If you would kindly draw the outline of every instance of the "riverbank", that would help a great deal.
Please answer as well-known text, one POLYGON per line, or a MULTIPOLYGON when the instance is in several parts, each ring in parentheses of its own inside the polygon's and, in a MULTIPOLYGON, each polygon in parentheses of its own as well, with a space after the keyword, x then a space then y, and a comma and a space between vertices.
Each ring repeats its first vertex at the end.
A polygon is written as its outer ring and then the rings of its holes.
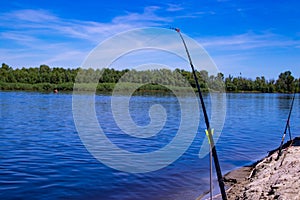
POLYGON ((236 200, 241 199, 300 199, 299 188, 300 190, 300 138, 298 137, 291 142, 287 142, 284 146, 282 154, 277 161, 277 150, 271 151, 268 156, 261 160, 251 166, 242 167, 226 174, 224 177, 225 184, 228 189, 227 192, 228 199, 232 199, 236 200))
MULTIPOLYGON (((0 90, 5 91, 23 91, 46 92, 51 92, 55 90, 67 92, 73 92, 74 88, 74 82, 69 82, 57 84, 45 83, 38 83, 34 84, 24 83, 10 83, 0 82, 0 90)), ((190 88, 184 87, 170 86, 166 87, 162 85, 154 84, 146 84, 138 88, 136 92, 147 92, 145 93, 151 92, 168 93, 172 91, 180 92, 184 92, 189 91, 190 88)), ((98 83, 96 90, 98 92, 102 92, 109 93, 113 92, 116 86, 116 83, 98 83)), ((86 83, 82 83, 79 87, 81 91, 95 91, 94 84, 86 83)), ((124 91, 131 91, 132 88, 136 88, 136 86, 141 84, 133 83, 122 83, 122 88, 118 88, 124 91)), ((226 93, 238 93, 257 94, 264 93, 260 91, 226 91, 226 93)), ((211 92, 215 92, 219 93, 220 91, 209 90, 206 88, 201 88, 201 91, 205 93, 211 92)), ((279 93, 281 92, 266 92, 265 93, 279 93)), ((197 92, 197 88, 193 88, 194 91, 197 92)), ((291 93, 290 91, 285 93, 291 93)))
MULTIPOLYGON (((0 82, 0 90, 9 91, 26 91, 47 92, 51 92, 56 89, 59 91, 73 92, 73 90, 88 91, 92 91, 102 92, 106 92, 110 93, 114 91, 117 84, 115 83, 98 83, 95 89, 95 84, 91 83, 84 83, 76 84, 74 88, 74 83, 71 82, 58 84, 44 83, 29 84, 27 83, 6 83, 0 82)), ((162 93, 174 91, 179 92, 185 92, 190 91, 190 87, 167 86, 160 85, 156 84, 146 84, 142 85, 137 83, 122 83, 118 85, 118 90, 125 91, 130 91, 134 88, 138 88, 135 92, 162 92, 162 93)), ((203 92, 208 92, 208 89, 203 89, 203 92)), ((193 88, 195 91, 197 89, 193 88)))

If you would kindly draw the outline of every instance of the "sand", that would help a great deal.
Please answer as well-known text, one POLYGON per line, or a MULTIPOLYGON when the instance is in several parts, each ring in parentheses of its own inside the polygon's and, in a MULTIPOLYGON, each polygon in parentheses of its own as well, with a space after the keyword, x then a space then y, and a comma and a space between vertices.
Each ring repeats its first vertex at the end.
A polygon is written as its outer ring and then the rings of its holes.
POLYGON ((228 199, 233 200, 248 199, 252 200, 257 199, 269 199, 300 200, 300 138, 295 138, 293 143, 286 143, 278 160, 276 159, 279 151, 274 150, 265 158, 251 166, 241 168, 233 171, 225 175, 224 178, 225 184, 228 189, 227 194, 228 199))

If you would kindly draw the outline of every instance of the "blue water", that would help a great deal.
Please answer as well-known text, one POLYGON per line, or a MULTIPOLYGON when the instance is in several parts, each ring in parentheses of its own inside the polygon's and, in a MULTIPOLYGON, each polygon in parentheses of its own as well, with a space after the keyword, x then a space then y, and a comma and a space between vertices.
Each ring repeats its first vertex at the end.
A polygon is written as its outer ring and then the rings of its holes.
MULTIPOLYGON (((157 171, 146 173, 133 174, 112 169, 101 163, 90 154, 81 141, 75 127, 72 111, 72 94, 51 94, 28 92, 2 92, 0 94, 0 199, 194 199, 208 189, 209 183, 208 158, 199 159, 198 154, 204 135, 204 123, 200 122, 199 133, 189 148, 178 160, 166 167, 157 171)), ((253 162, 265 156, 269 150, 276 148, 280 143, 291 101, 291 94, 227 94, 227 106, 226 119, 221 136, 217 144, 217 149, 223 174, 233 169, 253 162)), ((148 111, 150 106, 158 103, 165 107, 168 117, 163 130, 158 134, 148 139, 135 138, 122 133, 113 120, 110 105, 110 96, 104 95, 96 95, 96 106, 97 116, 109 139, 128 151, 141 152, 148 150, 154 151, 167 145, 175 136, 180 117, 178 102, 174 96, 168 95, 139 95, 131 97, 130 108, 130 113, 134 121, 140 126, 147 125, 150 121, 148 111)), ((299 110, 300 98, 297 94, 291 120, 291 129, 293 136, 300 136, 300 114, 299 110)))

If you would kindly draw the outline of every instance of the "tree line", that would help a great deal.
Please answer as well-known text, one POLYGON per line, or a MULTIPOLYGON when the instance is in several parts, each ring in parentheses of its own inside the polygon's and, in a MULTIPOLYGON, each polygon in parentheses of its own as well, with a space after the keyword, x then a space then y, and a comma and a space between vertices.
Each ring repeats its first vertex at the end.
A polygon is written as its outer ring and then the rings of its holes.
MULTIPOLYGON (((78 68, 72 69, 59 68, 57 67, 51 68, 46 65, 40 65, 40 67, 15 69, 3 63, 0 69, 0 89, 5 90, 25 90, 48 91, 55 89, 66 91, 73 91, 74 82, 79 83, 86 84, 98 82, 97 91, 113 91, 115 84, 119 81, 139 84, 143 83, 148 85, 142 87, 146 90, 165 90, 161 85, 167 85, 177 87, 185 87, 190 85, 196 89, 196 84, 192 72, 181 69, 176 69, 172 71, 167 69, 163 69, 139 71, 132 69, 117 70, 107 68, 94 70, 93 68, 85 69, 78 68)), ((300 79, 294 78, 291 72, 287 71, 280 73, 277 79, 266 80, 265 76, 257 77, 254 80, 240 76, 234 77, 230 75, 226 79, 222 73, 215 75, 210 75, 206 70, 196 71, 201 89, 205 91, 213 90, 218 91, 226 90, 228 92, 253 92, 272 93, 276 92, 283 93, 290 93, 295 91, 300 92, 299 85, 300 79)))

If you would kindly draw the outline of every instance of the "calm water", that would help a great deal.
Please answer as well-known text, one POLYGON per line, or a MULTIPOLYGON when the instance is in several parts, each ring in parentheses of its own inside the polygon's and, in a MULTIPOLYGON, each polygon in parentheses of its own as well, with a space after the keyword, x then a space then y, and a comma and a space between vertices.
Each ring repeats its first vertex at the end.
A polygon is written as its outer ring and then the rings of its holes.
MULTIPOLYGON (((198 154, 204 135, 204 123, 199 124, 199 133, 189 149, 176 161, 167 167, 154 172, 137 174, 132 174, 115 170, 103 165, 90 154, 82 143, 76 130, 72 113, 72 94, 50 94, 23 92, 0 92, 0 199, 194 199, 208 189, 208 158, 199 159, 198 154)), ((227 109, 225 125, 217 146, 223 174, 237 167, 249 164, 266 155, 268 151, 278 146, 284 129, 291 99, 291 95, 283 94, 227 94, 227 109)), ((116 125, 112 117, 110 106, 110 96, 102 95, 97 95, 96 100, 97 117, 110 139, 121 147, 134 152, 144 151, 145 143, 147 149, 156 150, 168 144, 176 134, 176 129, 179 124, 180 114, 176 98, 172 96, 158 96, 152 95, 131 97, 130 113, 134 121, 140 126, 147 125, 149 121, 148 108, 156 102, 164 106, 168 115, 165 127, 159 134, 148 139, 127 138, 125 134, 120 134, 121 130, 116 125)), ((299 110, 300 98, 297 94, 291 121, 291 132, 295 136, 300 134, 300 114, 299 110)))

